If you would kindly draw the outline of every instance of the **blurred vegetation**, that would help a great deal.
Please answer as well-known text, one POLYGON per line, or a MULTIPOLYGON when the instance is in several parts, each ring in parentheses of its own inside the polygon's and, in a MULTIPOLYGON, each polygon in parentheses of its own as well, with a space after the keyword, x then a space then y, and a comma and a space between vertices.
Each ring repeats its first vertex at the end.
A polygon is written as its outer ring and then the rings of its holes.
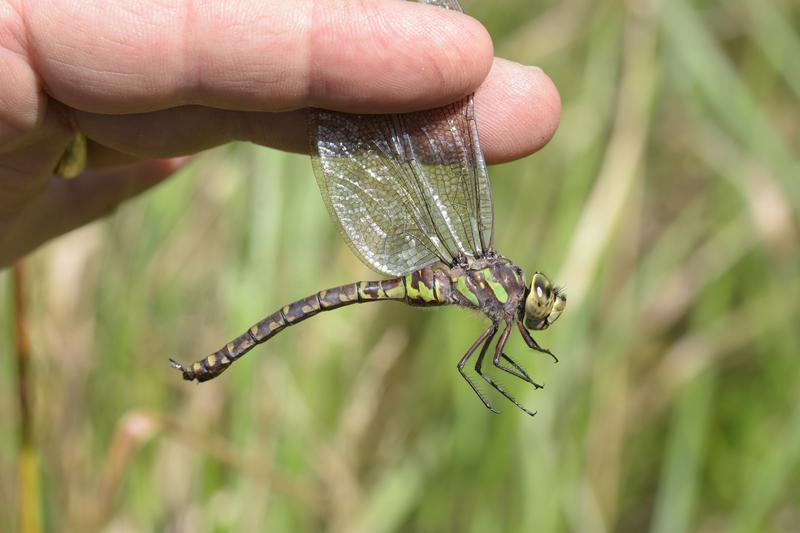
MULTIPOLYGON (((197 387, 182 381, 166 362, 170 355, 186 361, 203 356, 282 304, 325 287, 374 276, 346 248, 324 210, 307 158, 243 145, 231 145, 205 155, 187 171, 105 220, 58 239, 27 260, 35 435, 39 455, 42 521, 47 531, 319 531, 379 533, 393 531, 800 531, 800 54, 800 5, 791 0, 541 1, 464 2, 493 34, 498 55, 545 68, 563 93, 563 120, 557 137, 537 156, 491 169, 496 205, 496 247, 528 271, 541 270, 568 288, 571 303, 556 326, 538 338, 561 357, 556 366, 512 336, 509 351, 548 386, 541 392, 498 376, 538 416, 532 419, 495 395, 500 416, 487 412, 454 369, 458 358, 483 328, 483 318, 455 309, 419 310, 392 303, 344 308, 296 326, 245 357, 220 379, 197 387)), ((14 352, 11 274, 1 273, 0 394, 0 531, 18 529, 20 421, 14 352)))

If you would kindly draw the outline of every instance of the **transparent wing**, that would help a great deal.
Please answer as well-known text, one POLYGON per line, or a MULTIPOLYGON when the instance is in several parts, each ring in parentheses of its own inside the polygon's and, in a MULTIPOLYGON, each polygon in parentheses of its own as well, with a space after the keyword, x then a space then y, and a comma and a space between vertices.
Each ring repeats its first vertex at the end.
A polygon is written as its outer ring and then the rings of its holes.
POLYGON ((468 97, 460 102, 439 109, 399 115, 354 115, 318 110, 312 113, 312 165, 324 200, 346 241, 364 262, 378 271, 391 275, 400 275, 439 261, 450 263, 457 257, 482 255, 491 247, 492 217, 491 189, 478 140, 472 98, 468 97))

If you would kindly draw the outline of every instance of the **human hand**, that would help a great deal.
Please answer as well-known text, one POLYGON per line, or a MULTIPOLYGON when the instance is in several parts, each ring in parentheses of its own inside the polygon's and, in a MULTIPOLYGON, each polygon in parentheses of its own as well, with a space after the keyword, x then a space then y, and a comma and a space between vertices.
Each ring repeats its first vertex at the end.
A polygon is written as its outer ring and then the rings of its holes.
POLYGON ((245 140, 289 151, 307 152, 307 107, 319 107, 348 112, 401 112, 441 106, 474 91, 481 141, 488 164, 527 156, 548 142, 557 127, 560 110, 559 96, 550 79, 540 70, 493 58, 491 41, 485 29, 469 16, 426 5, 397 1, 307 0, 176 0, 167 3, 148 0, 62 0, 58 2, 8 0, 0 5, 0 186, 0 268, 7 265, 49 239, 106 214, 123 201, 162 181, 184 163, 184 156, 234 140, 245 140), (75 179, 65 180, 51 174, 75 130, 88 137, 88 169, 75 179))

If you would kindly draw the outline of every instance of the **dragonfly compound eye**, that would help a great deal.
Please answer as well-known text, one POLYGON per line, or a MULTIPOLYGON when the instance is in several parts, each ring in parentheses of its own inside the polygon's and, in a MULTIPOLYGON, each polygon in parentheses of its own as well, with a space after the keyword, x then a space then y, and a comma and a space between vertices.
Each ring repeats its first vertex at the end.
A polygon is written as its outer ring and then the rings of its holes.
POLYGON ((544 274, 537 272, 533 276, 529 293, 526 299, 524 323, 527 328, 539 330, 547 328, 551 322, 558 317, 563 310, 566 299, 561 300, 561 296, 544 274))
POLYGON ((552 308, 547 318, 547 323, 551 324, 556 321, 563 312, 565 308, 567 299, 565 294, 562 289, 557 287, 553 288, 554 300, 552 308))

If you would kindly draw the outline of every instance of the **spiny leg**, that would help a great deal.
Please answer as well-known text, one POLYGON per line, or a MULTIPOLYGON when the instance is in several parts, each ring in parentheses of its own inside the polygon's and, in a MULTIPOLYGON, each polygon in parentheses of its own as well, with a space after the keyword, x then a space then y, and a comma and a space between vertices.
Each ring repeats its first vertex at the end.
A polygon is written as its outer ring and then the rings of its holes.
POLYGON ((497 324, 493 324, 483 332, 469 348, 459 362, 457 366, 459 372, 467 382, 485 406, 494 413, 500 413, 492 405, 470 377, 464 372, 464 368, 468 360, 481 344, 483 344, 479 358, 482 358, 497 331, 497 324))
MULTIPOLYGON (((527 409, 508 393, 498 384, 493 381, 489 376, 482 371, 482 362, 486 351, 484 348, 481 352, 476 362, 475 369, 478 374, 497 391, 527 414, 531 416, 536 416, 536 411, 532 412, 527 409)), ((508 323, 506 327, 502 332, 495 349, 495 359, 499 359, 506 343, 512 326, 508 323)))
POLYGON ((548 349, 540 346, 536 340, 535 340, 524 326, 521 321, 517 321, 517 325, 520 332, 522 336, 526 343, 531 349, 550 355, 556 363, 560 360, 548 349))
MULTIPOLYGON (((532 380, 526 371, 519 365, 503 352, 499 352, 495 354, 493 363, 496 367, 516 377, 533 385, 537 389, 541 389, 545 386, 532 380), (501 358, 509 363, 514 368, 510 368, 503 365, 500 360, 501 358)), ((510 332, 510 324, 506 329, 510 332)))
POLYGON ((537 389, 541 389, 545 386, 532 380, 525 370, 508 356, 504 353, 500 353, 500 357, 509 363, 516 370, 513 370, 501 364, 499 360, 494 360, 494 365, 498 368, 508 373, 533 385, 537 389))

